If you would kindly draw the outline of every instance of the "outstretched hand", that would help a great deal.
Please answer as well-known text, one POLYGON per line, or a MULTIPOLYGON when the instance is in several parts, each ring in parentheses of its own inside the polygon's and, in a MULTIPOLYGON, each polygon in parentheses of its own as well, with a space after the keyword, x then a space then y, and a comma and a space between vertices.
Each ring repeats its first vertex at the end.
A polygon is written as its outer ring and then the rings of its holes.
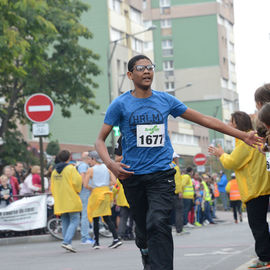
POLYGON ((127 165, 120 162, 116 162, 114 161, 110 164, 109 168, 110 170, 118 179, 123 180, 133 175, 135 173, 126 170, 123 168, 127 168, 131 167, 127 165))
POLYGON ((216 146, 218 147, 210 146, 208 147, 208 151, 210 155, 213 155, 219 157, 224 153, 223 147, 222 149, 221 145, 216 146))
POLYGON ((261 145, 263 142, 263 138, 262 138, 258 136, 257 137, 257 132, 255 131, 250 132, 246 133, 247 136, 243 140, 244 142, 254 148, 256 146, 261 146, 261 145))

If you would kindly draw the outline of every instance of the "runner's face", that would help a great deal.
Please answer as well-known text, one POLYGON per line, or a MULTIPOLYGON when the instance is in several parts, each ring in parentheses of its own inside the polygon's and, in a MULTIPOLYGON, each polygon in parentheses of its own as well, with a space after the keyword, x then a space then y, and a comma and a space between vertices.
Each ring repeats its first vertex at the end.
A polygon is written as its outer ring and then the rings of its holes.
POLYGON ((132 71, 133 72, 128 72, 128 75, 131 80, 133 80, 134 86, 141 89, 146 90, 147 90, 152 87, 151 86, 153 80, 154 70, 150 71, 146 68, 145 67, 144 71, 138 71, 136 70, 136 66, 141 65, 145 66, 152 65, 152 62, 147 59, 141 59, 136 62, 132 71))

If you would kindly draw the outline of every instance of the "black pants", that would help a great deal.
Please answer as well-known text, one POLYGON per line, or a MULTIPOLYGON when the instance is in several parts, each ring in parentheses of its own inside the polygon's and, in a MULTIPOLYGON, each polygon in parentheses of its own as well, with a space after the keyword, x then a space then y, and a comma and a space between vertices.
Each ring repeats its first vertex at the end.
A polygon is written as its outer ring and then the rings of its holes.
POLYGON ((131 229, 133 229, 133 219, 130 208, 126 207, 120 207, 120 221, 118 231, 119 236, 124 239, 127 235, 126 236, 127 224, 128 219, 130 224, 131 229))
MULTIPOLYGON (((113 239, 118 239, 118 235, 116 231, 115 227, 112 221, 110 216, 103 216, 103 219, 106 224, 107 224, 110 231, 113 235, 113 239)), ((99 243, 99 221, 100 217, 94 217, 93 220, 93 227, 95 239, 96 242, 99 243)))
POLYGON ((175 185, 174 179, 175 169, 169 169, 171 170, 144 175, 134 175, 120 182, 123 184, 125 194, 131 209, 136 226, 135 230, 136 236, 136 244, 140 249, 144 249, 148 248, 151 269, 156 270, 173 270, 173 241, 171 232, 170 219, 173 206, 175 185))
POLYGON ((246 203, 247 209, 248 219, 249 225, 253 234, 255 241, 255 251, 260 260, 266 262, 270 262, 270 238, 269 229, 267 221, 267 213, 269 201, 269 195, 264 196, 260 196, 257 198, 251 200, 246 203))
POLYGON ((237 215, 237 211, 241 217, 242 213, 242 212, 241 208, 242 204, 241 200, 231 200, 230 203, 231 208, 232 206, 234 219, 236 221, 238 221, 237 215))
POLYGON ((175 218, 175 224, 176 232, 178 233, 182 232, 183 228, 183 213, 184 209, 183 200, 182 198, 179 198, 179 194, 175 194, 174 196, 174 200, 175 218))

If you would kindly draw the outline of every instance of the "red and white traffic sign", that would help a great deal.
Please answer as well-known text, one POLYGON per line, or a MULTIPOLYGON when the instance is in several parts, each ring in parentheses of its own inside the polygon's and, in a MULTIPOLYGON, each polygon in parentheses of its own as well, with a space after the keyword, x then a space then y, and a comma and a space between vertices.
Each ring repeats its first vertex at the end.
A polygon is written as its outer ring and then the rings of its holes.
POLYGON ((199 153, 195 155, 193 159, 194 164, 198 166, 202 166, 206 164, 207 160, 207 159, 206 155, 202 153, 199 153))
POLYGON ((39 93, 33 95, 28 98, 25 104, 24 109, 25 113, 29 120, 33 122, 38 122, 38 123, 47 121, 52 117, 54 110, 54 104, 50 97, 44 94, 39 93))

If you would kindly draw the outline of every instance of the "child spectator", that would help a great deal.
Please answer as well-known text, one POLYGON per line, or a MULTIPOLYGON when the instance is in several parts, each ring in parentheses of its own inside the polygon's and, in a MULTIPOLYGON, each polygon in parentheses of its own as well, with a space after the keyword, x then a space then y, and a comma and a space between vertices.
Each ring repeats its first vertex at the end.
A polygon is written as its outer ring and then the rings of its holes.
POLYGON ((3 175, 0 178, 0 208, 4 208, 5 207, 9 204, 12 199, 12 188, 10 184, 8 184, 8 180, 7 176, 3 175))

